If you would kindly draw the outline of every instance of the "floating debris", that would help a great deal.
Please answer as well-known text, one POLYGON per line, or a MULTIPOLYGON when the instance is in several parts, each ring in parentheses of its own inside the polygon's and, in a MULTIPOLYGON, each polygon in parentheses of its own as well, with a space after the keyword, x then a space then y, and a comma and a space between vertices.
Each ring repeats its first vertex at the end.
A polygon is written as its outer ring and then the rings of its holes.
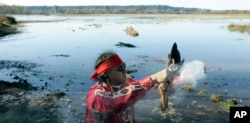
POLYGON ((218 103, 223 101, 223 97, 215 94, 213 94, 212 96, 211 94, 210 100, 215 103, 218 103))
POLYGON ((185 83, 181 89, 188 93, 190 93, 194 91, 194 90, 191 85, 190 83, 186 83, 186 85, 185 83))
POLYGON ((220 102, 219 104, 227 111, 229 111, 230 107, 237 107, 235 106, 239 107, 243 107, 243 105, 239 104, 238 105, 236 100, 234 100, 228 99, 230 100, 220 102), (234 102, 231 102, 232 101, 234 102))
POLYGON ((122 47, 135 48, 136 46, 132 44, 128 43, 121 42, 117 42, 119 43, 114 46, 117 46, 122 47))
POLYGON ((70 57, 70 55, 60 54, 58 55, 53 55, 51 56, 60 57, 70 57))
POLYGON ((202 89, 198 89, 196 90, 197 94, 197 95, 201 96, 205 96, 207 93, 208 92, 202 89))
POLYGON ((98 24, 92 23, 94 24, 85 25, 88 26, 94 26, 96 28, 101 28, 102 26, 102 24, 98 24))
POLYGON ((205 85, 208 85, 208 81, 203 81, 204 86, 205 85))
POLYGON ((227 102, 232 104, 237 105, 238 103, 236 99, 228 99, 227 102))
POLYGON ((131 26, 127 27, 124 31, 129 35, 135 37, 136 37, 140 34, 131 26))
POLYGON ((144 59, 149 58, 149 56, 144 55, 140 55, 137 57, 144 59))

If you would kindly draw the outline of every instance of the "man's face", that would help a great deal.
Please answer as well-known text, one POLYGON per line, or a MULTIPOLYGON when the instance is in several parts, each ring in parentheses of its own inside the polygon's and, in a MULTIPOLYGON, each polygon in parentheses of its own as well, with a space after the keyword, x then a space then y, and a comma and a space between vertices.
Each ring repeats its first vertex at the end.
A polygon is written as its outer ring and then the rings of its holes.
POLYGON ((110 81, 110 84, 115 85, 124 85, 126 80, 126 66, 124 62, 123 64, 119 66, 112 69, 110 70, 112 71, 108 72, 108 76, 110 81))

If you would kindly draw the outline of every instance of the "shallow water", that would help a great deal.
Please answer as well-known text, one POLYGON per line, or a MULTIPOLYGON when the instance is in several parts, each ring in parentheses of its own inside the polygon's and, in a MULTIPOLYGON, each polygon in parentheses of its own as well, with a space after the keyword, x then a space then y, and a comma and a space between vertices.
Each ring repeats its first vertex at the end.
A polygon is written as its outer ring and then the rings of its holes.
MULTIPOLYGON (((134 16, 69 16, 65 17, 61 16, 25 16, 15 15, 17 20, 51 20, 51 22, 29 23, 24 23, 24 27, 20 28, 21 33, 15 34, 0 38, 0 60, 4 60, 23 61, 43 65, 35 69, 40 72, 35 76, 31 74, 23 72, 15 73, 37 86, 44 86, 47 81, 46 89, 38 92, 39 94, 44 93, 48 91, 59 90, 66 92, 67 96, 57 102, 61 107, 59 111, 60 117, 63 122, 84 122, 85 104, 85 95, 88 89, 93 83, 89 80, 89 76, 93 71, 94 60, 102 51, 111 50, 118 52, 129 67, 139 71, 132 74, 136 80, 162 69, 166 65, 156 62, 159 58, 165 60, 173 43, 177 42, 178 48, 186 62, 197 60, 203 61, 206 65, 207 71, 207 78, 198 82, 195 89, 203 89, 207 91, 206 96, 200 96, 195 93, 188 93, 180 89, 174 94, 169 97, 170 103, 170 108, 165 112, 161 112, 159 108, 159 98, 154 89, 142 100, 136 104, 136 116, 138 122, 183 122, 187 121, 194 122, 229 122, 229 112, 225 110, 219 105, 210 101, 210 95, 215 94, 223 95, 225 99, 236 98, 239 104, 250 105, 250 96, 248 95, 250 87, 249 81, 250 65, 250 35, 241 33, 227 31, 227 25, 232 23, 237 24, 245 24, 249 22, 249 19, 224 19, 176 18, 160 18, 156 19, 148 18, 141 18, 134 16), (132 37, 126 34, 124 30, 127 26, 131 26, 140 33, 138 37, 132 37), (130 48, 113 46, 119 42, 122 42, 134 44, 138 48, 130 48), (204 84, 205 80, 209 84, 204 84)), ((0 77, 6 81, 13 81, 13 78, 9 76, 8 70, 2 68, 0 77)), ((32 92, 34 96, 37 92, 32 92)))

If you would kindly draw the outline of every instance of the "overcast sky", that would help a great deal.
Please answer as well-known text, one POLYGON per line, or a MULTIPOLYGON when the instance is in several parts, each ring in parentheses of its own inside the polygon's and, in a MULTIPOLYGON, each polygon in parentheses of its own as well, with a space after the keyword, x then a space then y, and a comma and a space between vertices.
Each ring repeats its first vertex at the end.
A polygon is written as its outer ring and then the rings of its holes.
POLYGON ((0 0, 0 3, 10 5, 18 5, 25 6, 34 5, 38 6, 45 5, 49 6, 56 5, 60 6, 71 5, 98 5, 167 5, 175 7, 199 8, 205 9, 222 10, 229 9, 246 10, 250 10, 250 0, 0 0))

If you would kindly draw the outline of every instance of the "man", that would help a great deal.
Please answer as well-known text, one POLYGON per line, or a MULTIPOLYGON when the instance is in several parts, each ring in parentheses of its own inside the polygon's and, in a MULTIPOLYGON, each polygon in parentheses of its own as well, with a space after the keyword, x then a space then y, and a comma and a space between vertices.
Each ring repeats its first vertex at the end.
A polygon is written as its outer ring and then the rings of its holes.
POLYGON ((89 123, 135 123, 134 110, 134 104, 145 95, 148 90, 154 86, 162 83, 166 83, 168 75, 167 74, 166 69, 164 69, 151 75, 145 77, 140 80, 133 80, 126 72, 126 64, 122 60, 116 53, 112 52, 104 52, 97 58, 95 68, 95 72, 91 75, 90 80, 95 79, 96 81, 95 85, 91 87, 86 97, 86 122, 89 123))

